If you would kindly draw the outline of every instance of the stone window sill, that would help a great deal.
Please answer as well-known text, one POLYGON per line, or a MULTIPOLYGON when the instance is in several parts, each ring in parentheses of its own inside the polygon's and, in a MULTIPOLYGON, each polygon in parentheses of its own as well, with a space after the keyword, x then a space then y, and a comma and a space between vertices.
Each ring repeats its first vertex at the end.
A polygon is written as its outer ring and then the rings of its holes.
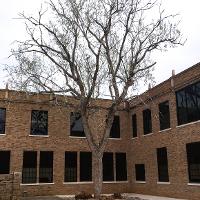
POLYGON ((54 185, 54 183, 22 183, 19 185, 26 186, 35 186, 48 185, 54 185))
POLYGON ((135 181, 135 183, 141 184, 145 184, 147 182, 145 181, 135 181))
POLYGON ((83 182, 63 182, 63 184, 68 185, 73 184, 71 185, 76 184, 93 184, 93 182, 91 181, 87 181, 83 182))
POLYGON ((173 128, 169 128, 161 130, 160 129, 159 133, 166 132, 172 129, 173 128))
POLYGON ((200 186, 200 183, 189 183, 186 185, 191 186, 200 186))
POLYGON ((169 182, 157 182, 157 184, 168 185, 171 183, 169 182))
POLYGON ((50 136, 48 135, 29 135, 29 137, 39 137, 48 138, 50 136))
POLYGON ((200 120, 192 122, 191 122, 184 124, 175 126, 177 127, 175 128, 179 128, 184 127, 190 125, 195 124, 200 122, 200 120))

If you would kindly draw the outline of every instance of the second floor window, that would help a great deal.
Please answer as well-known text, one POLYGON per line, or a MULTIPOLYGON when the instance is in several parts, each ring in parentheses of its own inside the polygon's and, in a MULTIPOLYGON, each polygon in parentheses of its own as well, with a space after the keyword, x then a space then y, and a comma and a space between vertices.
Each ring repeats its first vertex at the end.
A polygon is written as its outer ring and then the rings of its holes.
POLYGON ((81 114, 77 112, 73 112, 72 114, 71 112, 70 119, 70 136, 81 137, 85 137, 85 135, 83 127, 81 114))
POLYGON ((160 130, 164 130, 165 129, 170 128, 170 117, 169 106, 169 102, 167 101, 164 102, 159 104, 159 114, 160 126, 160 130))
POLYGON ((5 128, 6 114, 6 109, 4 108, 0 108, 0 134, 5 134, 5 128))
POLYGON ((118 116, 114 116, 114 118, 112 126, 110 132, 110 138, 120 138, 120 117, 118 116))
POLYGON ((137 121, 136 114, 132 115, 132 135, 133 139, 135 137, 137 137, 137 121))
POLYGON ((31 121, 31 135, 48 135, 48 111, 38 110, 32 110, 31 121))
POLYGON ((200 120, 200 82, 193 84, 186 87, 176 92, 177 109, 177 113, 178 125, 184 124, 200 120))
POLYGON ((149 109, 147 109, 143 111, 143 123, 144 135, 151 133, 152 133, 152 125, 151 114, 151 110, 149 109))

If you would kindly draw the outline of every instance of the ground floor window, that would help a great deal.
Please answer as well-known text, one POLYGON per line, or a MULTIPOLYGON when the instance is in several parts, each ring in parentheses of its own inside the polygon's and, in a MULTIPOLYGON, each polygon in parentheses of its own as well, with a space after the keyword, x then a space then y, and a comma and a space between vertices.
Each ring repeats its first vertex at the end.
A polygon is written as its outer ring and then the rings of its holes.
POLYGON ((80 152, 80 181, 92 181, 92 153, 90 152, 80 152))
POLYGON ((136 181, 145 181, 146 180, 145 175, 145 165, 143 164, 136 164, 135 167, 136 181))
POLYGON ((65 152, 65 174, 64 181, 67 182, 76 182, 77 180, 77 152, 65 152))
POLYGON ((36 183, 37 181, 37 152, 35 151, 25 151, 23 154, 23 162, 22 179, 22 183, 36 183))
POLYGON ((0 174, 9 174, 10 172, 10 151, 0 151, 0 174))
POLYGON ((103 156, 103 161, 102 159, 103 165, 103 181, 126 181, 127 179, 127 168, 126 157, 126 153, 114 153, 116 154, 109 152, 105 152, 103 156))
POLYGON ((40 158, 39 175, 39 182, 42 183, 52 183, 53 181, 53 152, 49 151, 41 151, 40 154, 40 158))
POLYGON ((53 152, 51 151, 41 151, 40 154, 35 151, 24 151, 23 156, 23 160, 22 179, 22 183, 26 183, 24 184, 31 183, 37 183, 39 180, 39 183, 52 183, 53 181, 53 152), (39 158, 39 167, 37 164, 37 156, 41 156, 39 158), (37 175, 37 171, 39 170, 39 178, 37 175))
POLYGON ((188 166, 189 182, 198 183, 200 183, 200 142, 194 142, 196 143, 191 143, 186 145, 187 155, 188 166))
POLYGON ((161 182, 169 182, 168 167, 167 149, 168 148, 164 147, 162 148, 158 148, 157 151, 157 157, 158 173, 158 181, 161 182))

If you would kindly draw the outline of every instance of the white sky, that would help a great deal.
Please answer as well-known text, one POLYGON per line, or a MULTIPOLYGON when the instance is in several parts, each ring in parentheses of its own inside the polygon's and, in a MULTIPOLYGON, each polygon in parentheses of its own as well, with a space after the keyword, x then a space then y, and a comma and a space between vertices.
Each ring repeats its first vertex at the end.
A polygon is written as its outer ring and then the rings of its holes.
MULTIPOLYGON (((183 34, 187 41, 184 46, 180 46, 174 49, 170 49, 166 52, 159 53, 154 55, 155 61, 157 61, 157 64, 155 68, 154 75, 156 83, 157 84, 165 80, 171 76, 172 69, 175 69, 176 74, 193 65, 200 62, 200 14, 199 10, 200 6, 200 0, 192 0, 188 1, 184 0, 163 0, 163 7, 170 13, 179 13, 181 21, 181 29, 183 34)), ((10 49, 13 47, 12 42, 15 40, 23 40, 25 37, 25 33, 24 26, 21 20, 14 19, 18 17, 18 13, 24 11, 27 13, 33 13, 39 9, 41 4, 45 0, 1 0, 0 9, 0 88, 4 87, 6 81, 5 74, 2 70, 5 64, 8 64, 12 62, 7 58, 10 54, 10 49)))

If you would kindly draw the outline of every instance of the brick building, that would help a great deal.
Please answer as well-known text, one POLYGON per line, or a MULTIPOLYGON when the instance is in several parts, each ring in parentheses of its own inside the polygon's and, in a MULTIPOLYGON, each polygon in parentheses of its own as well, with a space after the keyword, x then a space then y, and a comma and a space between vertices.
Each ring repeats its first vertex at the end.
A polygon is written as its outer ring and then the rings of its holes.
MULTIPOLYGON (((124 192, 131 192, 156 195, 160 195, 190 199, 200 199, 200 79, 200 63, 196 65, 176 75, 167 80, 130 101, 128 107, 123 105, 121 109, 116 113, 107 147, 103 159, 103 193, 124 192)), ((93 192, 92 171, 92 155, 88 146, 81 123, 81 116, 75 112, 76 101, 71 97, 58 96, 55 103, 51 95, 29 94, 5 89, 0 91, 0 174, 8 174, 12 172, 22 172, 21 192, 31 196, 38 195, 71 194, 81 191, 93 192)), ((94 126, 94 133, 98 136, 101 132, 100 122, 105 112, 101 111, 90 121, 94 126)), ((105 108, 109 106, 110 100, 96 100, 93 105, 105 108)))

